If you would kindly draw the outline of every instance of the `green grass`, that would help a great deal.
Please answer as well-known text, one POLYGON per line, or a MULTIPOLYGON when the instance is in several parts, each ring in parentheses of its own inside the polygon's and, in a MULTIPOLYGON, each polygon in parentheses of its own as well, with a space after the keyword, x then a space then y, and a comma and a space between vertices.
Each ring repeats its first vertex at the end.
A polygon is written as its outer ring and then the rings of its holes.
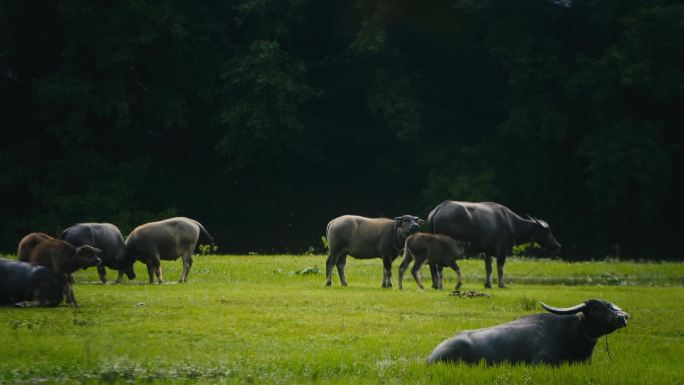
MULTIPOLYGON (((478 260, 460 261, 465 280, 464 289, 486 291, 492 297, 458 298, 430 289, 418 290, 411 276, 405 277, 404 290, 381 289, 381 261, 349 259, 347 266, 349 287, 342 289, 336 276, 332 288, 323 288, 325 256, 197 256, 187 284, 176 284, 180 271, 180 260, 163 263, 166 285, 148 285, 144 265, 136 264, 137 280, 119 285, 100 285, 94 269, 79 272, 75 292, 81 307, 75 310, 64 305, 49 309, 0 308, 0 383, 189 383, 458 384, 680 384, 684 375, 684 310, 684 263, 572 263, 511 259, 506 266, 510 288, 483 290, 483 262, 478 260), (437 344, 458 331, 496 325, 540 310, 538 300, 557 306, 573 305, 591 297, 613 301, 631 314, 629 326, 610 335, 611 362, 603 338, 597 346, 591 363, 560 367, 503 365, 499 366, 425 365, 427 356, 437 344), (317 267, 320 273, 296 274, 306 267, 317 267)), ((455 273, 445 270, 445 287, 455 285, 455 273)), ((429 286, 429 273, 425 267, 423 273, 429 286)))

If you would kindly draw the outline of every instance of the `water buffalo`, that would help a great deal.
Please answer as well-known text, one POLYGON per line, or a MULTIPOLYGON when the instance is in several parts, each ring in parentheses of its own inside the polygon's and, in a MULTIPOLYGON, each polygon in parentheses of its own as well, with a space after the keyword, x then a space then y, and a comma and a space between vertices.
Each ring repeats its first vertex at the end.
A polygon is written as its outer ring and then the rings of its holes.
POLYGON ((458 278, 458 282, 455 289, 459 289, 462 284, 462 278, 460 268, 456 262, 456 259, 462 256, 465 252, 467 246, 466 242, 455 240, 448 236, 439 234, 417 233, 408 237, 405 242, 404 251, 404 256, 399 268, 399 288, 402 289, 402 282, 404 273, 411 261, 415 260, 413 267, 411 272, 419 288, 423 290, 423 285, 419 273, 422 264, 427 260, 433 277, 433 288, 438 289, 443 289, 442 274, 442 270, 445 266, 453 269, 456 273, 458 278))
POLYGON ((27 238, 32 239, 37 237, 31 234, 20 241, 19 252, 19 259, 32 265, 38 265, 46 267, 49 271, 60 276, 63 282, 64 288, 63 288, 67 298, 67 303, 77 306, 73 290, 73 278, 72 274, 78 270, 99 265, 101 261, 98 256, 103 251, 88 245, 76 247, 67 242, 49 237, 36 245, 30 244, 33 247, 28 254, 21 243, 27 238))
POLYGON ((134 260, 126 260, 124 239, 119 229, 115 225, 108 223, 78 223, 64 230, 59 239, 66 241, 75 246, 89 245, 102 251, 100 258, 102 262, 97 268, 101 281, 104 285, 107 281, 105 267, 112 269, 118 270, 118 276, 116 282, 121 283, 124 272, 131 280, 135 278, 133 267, 134 260))
POLYGON ((4 305, 13 304, 19 307, 44 306, 56 306, 63 300, 63 284, 59 275, 52 273, 46 268, 42 266, 33 266, 27 262, 15 261, 4 259, 0 259, 0 305, 4 305))
POLYGON ((160 260, 175 260, 182 256, 183 270, 179 282, 187 282, 187 277, 193 262, 192 255, 201 231, 211 240, 213 250, 213 238, 201 224, 195 220, 183 217, 176 217, 160 221, 144 224, 137 227, 130 233, 125 242, 126 250, 126 260, 138 260, 146 264, 149 276, 149 282, 153 284, 155 273, 160 285, 163 281, 160 260))
POLYGON ((544 308, 553 314, 544 313, 531 315, 502 325, 471 331, 464 331, 438 345, 428 358, 428 363, 460 361, 471 364, 483 360, 489 364, 506 362, 513 363, 543 363, 557 365, 566 362, 586 361, 590 359, 598 338, 626 326, 629 315, 610 302, 592 299, 573 307, 560 309, 541 304, 544 308))
POLYGON ((40 243, 46 240, 55 239, 45 233, 35 232, 27 235, 21 239, 18 246, 17 257, 18 260, 27 262, 30 260, 30 256, 34 248, 40 243))
POLYGON ((333 267, 337 266, 342 286, 347 286, 345 272, 346 256, 350 255, 355 258, 361 259, 382 258, 384 269, 382 284, 383 289, 391 287, 391 263, 396 259, 408 236, 418 231, 423 220, 415 216, 405 215, 393 219, 381 218, 371 218, 349 215, 345 215, 334 219, 328 223, 326 232, 329 248, 329 255, 326 262, 326 286, 330 286, 333 267))
POLYGON ((492 257, 497 256, 498 287, 505 287, 504 276, 504 266, 507 255, 511 255, 513 246, 524 243, 535 242, 545 248, 558 252, 562 246, 555 239, 549 226, 546 222, 530 217, 526 219, 519 216, 509 209, 499 204, 491 202, 474 203, 470 202, 444 201, 433 209, 428 216, 428 228, 430 232, 444 234, 456 239, 470 242, 469 251, 485 253, 485 266, 486 274, 485 287, 491 288, 492 257))

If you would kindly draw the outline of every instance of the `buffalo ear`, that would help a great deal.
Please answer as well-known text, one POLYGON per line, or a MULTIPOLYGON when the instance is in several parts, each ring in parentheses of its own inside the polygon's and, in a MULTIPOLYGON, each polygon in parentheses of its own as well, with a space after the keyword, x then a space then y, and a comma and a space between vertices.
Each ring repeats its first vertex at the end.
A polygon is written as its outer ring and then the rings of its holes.
POLYGON ((419 225, 421 225, 421 226, 425 224, 425 220, 421 219, 422 218, 417 218, 416 220, 419 225))

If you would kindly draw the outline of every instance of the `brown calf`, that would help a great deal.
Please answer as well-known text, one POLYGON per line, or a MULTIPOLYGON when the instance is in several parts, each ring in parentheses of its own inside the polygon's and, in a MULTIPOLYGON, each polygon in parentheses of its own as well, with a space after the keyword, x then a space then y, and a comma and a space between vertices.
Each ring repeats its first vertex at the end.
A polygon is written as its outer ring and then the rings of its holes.
POLYGON ((399 288, 402 288, 403 275, 411 261, 415 259, 415 262, 411 272, 420 289, 424 289, 422 283, 419 273, 422 264, 427 260, 431 271, 434 289, 442 289, 442 271, 443 267, 451 267, 456 273, 459 280, 455 289, 459 289, 462 284, 462 280, 460 268, 456 263, 456 259, 464 254, 467 247, 467 243, 455 240, 449 236, 438 234, 420 233, 416 233, 406 239, 404 251, 404 258, 399 267, 399 288))
POLYGON ((73 291, 73 278, 72 274, 79 269, 83 269, 100 264, 100 260, 98 256, 102 251, 87 245, 75 247, 67 242, 58 240, 41 233, 32 233, 22 239, 19 246, 18 254, 19 260, 46 267, 50 271, 57 274, 63 278, 64 284, 63 290, 66 295, 67 301, 75 307, 77 306, 73 291))
POLYGON ((36 246, 40 243, 46 240, 55 239, 44 233, 34 232, 36 233, 31 233, 22 238, 18 246, 17 257, 18 261, 29 262, 31 253, 36 246))

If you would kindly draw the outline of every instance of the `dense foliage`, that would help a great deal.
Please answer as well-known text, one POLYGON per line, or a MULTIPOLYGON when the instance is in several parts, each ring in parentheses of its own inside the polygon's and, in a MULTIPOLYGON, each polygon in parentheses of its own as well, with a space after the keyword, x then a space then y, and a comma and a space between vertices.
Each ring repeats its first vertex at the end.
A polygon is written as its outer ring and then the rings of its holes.
POLYGON ((0 248, 11 251, 24 233, 37 230, 53 233, 78 221, 112 221, 126 233, 140 222, 176 214, 202 220, 224 251, 295 251, 318 247, 328 219, 344 213, 389 217, 410 212, 425 217, 434 205, 446 199, 499 201, 522 214, 530 213, 551 223, 567 258, 602 257, 617 243, 624 256, 671 259, 684 255, 679 218, 683 211, 681 107, 684 103, 684 5, 675 0, 483 1, 459 0, 424 2, 388 0, 365 1, 257 0, 229 1, 138 0, 107 2, 6 0, 0 3, 0 248))

